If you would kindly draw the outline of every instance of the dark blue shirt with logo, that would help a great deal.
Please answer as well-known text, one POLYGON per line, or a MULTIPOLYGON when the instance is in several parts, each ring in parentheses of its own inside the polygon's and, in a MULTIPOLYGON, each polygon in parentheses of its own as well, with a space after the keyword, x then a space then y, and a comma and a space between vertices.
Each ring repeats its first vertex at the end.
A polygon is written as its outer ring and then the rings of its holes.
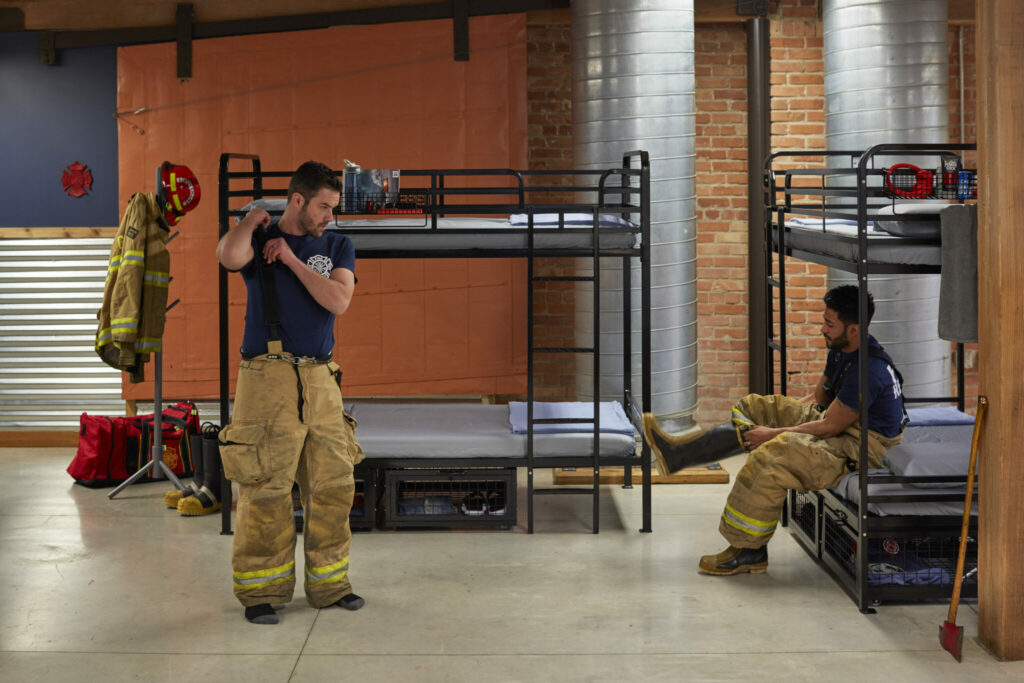
MULTIPOLYGON (((334 315, 317 302, 294 273, 279 262, 272 263, 277 292, 283 350, 296 356, 323 357, 331 354, 334 346, 334 315)), ((346 236, 326 230, 319 238, 308 235, 296 236, 282 233, 277 225, 278 217, 274 217, 267 231, 267 240, 282 236, 298 258, 324 277, 328 277, 335 268, 346 268, 354 273, 355 255, 354 246, 346 236)), ((254 257, 240 270, 247 289, 245 327, 242 348, 243 355, 258 355, 267 353, 268 328, 264 314, 259 249, 254 231, 253 240, 254 257)))
MULTIPOLYGON (((869 335, 869 391, 868 428, 887 437, 895 436, 901 432, 904 414, 903 409, 902 388, 895 369, 876 340, 869 335), (880 357, 879 352, 885 356, 880 357)), ((838 350, 829 350, 824 373, 826 380, 826 393, 835 398, 851 409, 859 411, 859 352, 845 353, 838 350)))

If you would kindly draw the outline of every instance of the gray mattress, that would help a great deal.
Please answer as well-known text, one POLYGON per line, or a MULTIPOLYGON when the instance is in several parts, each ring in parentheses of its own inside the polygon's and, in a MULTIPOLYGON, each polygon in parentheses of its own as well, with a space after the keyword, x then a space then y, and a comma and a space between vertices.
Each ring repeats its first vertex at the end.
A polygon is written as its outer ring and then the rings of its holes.
MULTIPOLYGON (((820 227, 810 227, 786 223, 786 247, 854 262, 859 258, 859 249, 856 226, 843 224, 835 225, 830 224, 824 230, 820 227)), ((933 244, 906 244, 907 239, 882 232, 868 231, 868 261, 872 263, 941 266, 941 246, 937 241, 933 244)), ((778 236, 777 227, 773 227, 773 237, 777 243, 778 236)))
MULTIPOLYGON (((353 402, 349 412, 358 422, 357 437, 368 458, 526 458, 527 435, 512 433, 508 406, 471 403, 390 404, 353 402)), ((593 452, 593 433, 535 435, 535 457, 589 456, 593 452)), ((603 432, 600 437, 601 455, 607 457, 634 456, 636 448, 635 437, 603 432)))
MULTIPOLYGON (((868 503, 868 511, 880 516, 892 516, 896 515, 909 516, 962 516, 964 507, 964 496, 966 492, 964 488, 949 488, 937 489, 915 488, 898 483, 869 484, 869 495, 910 495, 923 497, 953 494, 960 498, 956 501, 937 501, 868 503)), ((856 505, 860 498, 858 473, 850 472, 831 491, 843 499, 856 505)), ((868 474, 887 475, 892 474, 889 470, 871 469, 868 474)), ((972 514, 977 515, 977 490, 972 505, 972 514)))
MULTIPOLYGON (((422 217, 373 220, 338 220, 328 226, 352 239, 358 256, 376 251, 393 250, 424 252, 455 250, 524 250, 528 248, 528 233, 525 227, 512 225, 508 219, 485 218, 438 218, 438 229, 431 229, 422 217), (369 232, 389 229, 392 233, 369 232)), ((562 228, 547 226, 535 228, 535 249, 590 249, 593 244, 593 234, 591 229, 575 225, 562 228)), ((628 229, 617 226, 609 226, 600 229, 600 248, 605 249, 631 249, 638 243, 639 236, 628 229)))
MULTIPOLYGON (((514 252, 526 250, 528 246, 527 214, 517 214, 506 218, 466 217, 439 217, 436 230, 426 216, 417 215, 372 219, 335 219, 327 228, 350 237, 358 255, 366 256, 376 251, 424 252, 493 250, 514 252)), ((557 227, 558 214, 534 213, 535 229, 534 248, 541 250, 589 249, 593 247, 592 214, 563 213, 564 228, 557 227)), ((600 219, 599 247, 603 249, 632 249, 639 245, 640 237, 634 224, 614 214, 601 214, 600 219)), ((243 213, 255 207, 280 214, 287 204, 283 198, 262 198, 253 200, 240 209, 243 213)))
MULTIPOLYGON (((899 515, 963 515, 964 486, 933 488, 926 484, 915 486, 899 483, 869 483, 869 495, 909 495, 926 497, 938 494, 953 494, 959 496, 959 501, 937 501, 868 503, 868 510, 880 516, 899 515)), ((908 426, 904 433, 903 444, 952 443, 962 443, 965 451, 969 450, 973 431, 973 425, 933 425, 929 426, 908 426)), ((850 472, 831 490, 838 496, 856 505, 860 497, 858 473, 850 472)), ((894 474, 888 469, 871 469, 868 474, 886 475, 894 474)), ((919 454, 928 454, 928 449, 914 449, 919 454)), ((977 501, 973 505, 973 513, 977 515, 977 501)), ((941 452, 943 449, 929 449, 935 452, 941 452)))

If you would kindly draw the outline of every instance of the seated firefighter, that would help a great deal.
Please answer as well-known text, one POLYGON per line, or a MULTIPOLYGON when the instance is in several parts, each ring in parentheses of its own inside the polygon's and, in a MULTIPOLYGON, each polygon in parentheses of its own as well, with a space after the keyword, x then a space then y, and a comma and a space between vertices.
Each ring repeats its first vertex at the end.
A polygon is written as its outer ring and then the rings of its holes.
MULTIPOLYGON (((824 297, 824 322, 821 330, 829 350, 824 371, 812 393, 800 400, 781 395, 765 396, 750 393, 733 407, 731 420, 696 435, 671 436, 662 430, 651 413, 644 414, 644 433, 654 452, 659 470, 664 474, 710 462, 747 450, 750 454, 731 489, 718 528, 730 545, 723 553, 701 557, 698 571, 716 576, 767 571, 767 545, 776 528, 788 489, 807 491, 832 487, 858 465, 860 449, 858 288, 849 284, 831 289, 824 297)), ((903 407, 902 378, 895 365, 875 339, 869 336, 868 454, 870 467, 881 467, 884 453, 901 441, 906 414, 903 407)), ((874 312, 874 301, 868 293, 868 324, 874 312)))

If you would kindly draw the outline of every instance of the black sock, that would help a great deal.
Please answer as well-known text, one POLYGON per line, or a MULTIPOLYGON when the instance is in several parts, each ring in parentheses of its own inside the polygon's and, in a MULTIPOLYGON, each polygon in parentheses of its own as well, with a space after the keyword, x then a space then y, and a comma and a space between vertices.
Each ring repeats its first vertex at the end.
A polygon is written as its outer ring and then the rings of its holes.
POLYGON ((252 623, 261 624, 275 624, 279 623, 279 618, 269 603, 266 603, 245 607, 245 618, 252 623))
POLYGON ((359 609, 365 604, 365 600, 359 596, 353 593, 344 596, 333 604, 347 610, 354 611, 359 609))

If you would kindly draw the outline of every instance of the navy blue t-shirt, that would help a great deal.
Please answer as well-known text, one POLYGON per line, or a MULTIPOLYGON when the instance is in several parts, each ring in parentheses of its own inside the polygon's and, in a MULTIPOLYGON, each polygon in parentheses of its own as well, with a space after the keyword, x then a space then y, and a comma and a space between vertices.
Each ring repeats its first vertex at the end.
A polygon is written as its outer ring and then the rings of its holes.
MULTIPOLYGON (((902 431, 903 412, 902 389, 894 368, 887 362, 881 358, 869 356, 869 391, 868 428, 887 437, 895 436, 902 431)), ((834 397, 853 410, 859 410, 859 352, 845 353, 838 350, 829 350, 824 375, 835 391, 835 384, 837 380, 841 382, 834 397)), ((869 344, 881 348, 873 337, 869 337, 869 344)))
MULTIPOLYGON (((321 357, 331 355, 334 345, 334 315, 316 301, 293 272, 278 261, 272 264, 277 291, 283 350, 297 356, 321 357)), ((354 272, 355 248, 347 237, 327 230, 318 238, 307 235, 297 236, 282 233, 277 225, 278 217, 274 217, 267 231, 267 240, 283 236, 294 254, 314 270, 327 278, 335 268, 346 268, 354 272)), ((248 355, 259 355, 267 352, 266 342, 268 331, 264 314, 259 267, 260 259, 254 231, 253 240, 254 257, 240 270, 247 288, 247 303, 242 353, 248 355)))

